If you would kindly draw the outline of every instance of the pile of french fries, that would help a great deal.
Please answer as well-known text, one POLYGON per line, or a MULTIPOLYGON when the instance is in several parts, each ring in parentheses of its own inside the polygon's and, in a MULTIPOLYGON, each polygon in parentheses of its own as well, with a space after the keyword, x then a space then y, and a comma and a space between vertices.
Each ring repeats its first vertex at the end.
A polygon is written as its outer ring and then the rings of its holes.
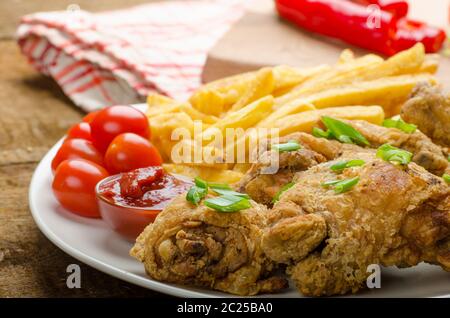
MULTIPOLYGON (((186 164, 173 163, 171 159, 172 150, 176 143, 171 137, 174 129, 182 127, 194 134, 194 121, 201 120, 203 129, 200 133, 206 136, 213 134, 216 129, 225 134, 225 128, 278 128, 280 137, 296 132, 304 132, 311 133, 313 127, 318 126, 322 115, 345 119, 362 119, 375 124, 381 124, 385 118, 399 114, 401 105, 406 101, 412 90, 419 82, 427 82, 437 85, 434 75, 438 67, 438 56, 425 54, 423 44, 418 44, 412 48, 387 59, 371 54, 356 58, 350 50, 343 51, 336 65, 322 65, 310 68, 298 68, 286 66, 265 67, 257 71, 237 75, 218 80, 204 85, 194 92, 189 101, 181 102, 156 94, 147 97, 148 108, 147 115, 150 121, 152 133, 152 142, 160 150, 165 162, 165 169, 169 172, 193 177, 198 176, 208 181, 230 183, 238 181, 248 168, 249 164, 198 163, 186 164)), ((249 135, 243 135, 226 145, 225 152, 249 141, 249 135)))

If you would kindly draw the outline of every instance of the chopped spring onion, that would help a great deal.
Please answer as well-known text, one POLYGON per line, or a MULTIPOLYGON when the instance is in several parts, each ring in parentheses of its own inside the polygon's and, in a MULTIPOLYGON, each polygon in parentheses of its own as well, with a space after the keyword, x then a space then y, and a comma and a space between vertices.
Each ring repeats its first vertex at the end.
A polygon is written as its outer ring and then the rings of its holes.
POLYGON ((231 190, 226 189, 214 188, 211 187, 211 188, 214 192, 219 194, 222 195, 229 195, 241 197, 249 199, 250 198, 248 194, 238 192, 231 190))
POLYGON ((207 194, 209 189, 201 187, 194 185, 189 190, 186 195, 186 200, 190 202, 195 205, 199 205, 198 204, 207 194))
POLYGON ((398 119, 394 119, 390 118, 392 119, 385 119, 383 122, 383 126, 385 127, 392 128, 396 128, 403 131, 407 133, 413 133, 416 131, 417 127, 416 125, 407 123, 400 118, 398 119))
POLYGON ((283 186, 275 195, 272 200, 272 203, 277 203, 275 202, 279 201, 281 195, 289 189, 293 187, 296 184, 292 182, 290 182, 283 186))
POLYGON ((195 180, 195 185, 191 187, 186 195, 186 200, 196 205, 208 194, 208 189, 211 188, 216 193, 220 194, 222 196, 206 199, 204 202, 205 205, 218 211, 223 212, 234 212, 251 207, 250 206, 249 195, 241 193, 232 190, 228 184, 216 183, 209 183, 197 177, 195 180))
POLYGON ((385 145, 380 146, 377 150, 376 156, 386 161, 399 164, 404 165, 408 164, 410 162, 413 155, 412 153, 392 146, 388 144, 383 144, 385 145))
POLYGON ((331 170, 339 172, 347 168, 359 166, 361 166, 365 164, 365 161, 360 159, 355 159, 353 160, 345 161, 341 161, 334 164, 330 167, 331 170))
POLYGON ((450 175, 446 173, 444 173, 442 177, 446 183, 450 184, 450 175))
POLYGON ((450 163, 450 154, 447 158, 450 163))
POLYGON ((208 183, 204 180, 198 177, 197 176, 194 180, 196 186, 198 186, 198 187, 207 189, 208 187, 208 183))
POLYGON ((293 151, 297 150, 301 148, 301 145, 296 141, 288 141, 287 143, 277 144, 273 144, 271 147, 271 148, 279 151, 280 152, 286 152, 293 151))
POLYGON ((234 191, 232 189, 228 184, 208 182, 208 186, 216 193, 223 195, 232 195, 246 198, 250 198, 249 197, 247 194, 234 191))
POLYGON ((246 198, 236 196, 232 195, 223 195, 218 197, 209 198, 204 201, 204 205, 215 210, 219 212, 235 212, 252 207, 250 201, 246 198))
POLYGON ((348 191, 352 188, 359 182, 360 178, 358 177, 354 177, 354 178, 343 180, 340 182, 334 185, 335 194, 336 193, 342 193, 348 191))
POLYGON ((326 181, 320 185, 324 186, 322 187, 327 187, 332 186, 340 182, 342 180, 328 180, 330 181, 326 181))
POLYGON ((332 138, 331 133, 329 130, 325 131, 317 127, 314 127, 312 131, 313 136, 320 138, 324 138, 328 139, 332 138))
POLYGON ((334 190, 337 194, 346 192, 353 188, 359 181, 361 179, 358 177, 353 177, 355 178, 341 180, 337 180, 327 181, 322 184, 322 186, 328 187, 329 186, 334 186, 334 190))
POLYGON ((356 143, 360 145, 370 145, 364 136, 351 126, 339 120, 326 116, 322 116, 322 121, 327 128, 327 131, 323 131, 323 130, 317 127, 313 128, 313 136, 320 137, 330 139, 335 139, 343 143, 356 143))
POLYGON ((228 184, 222 183, 209 182, 207 183, 210 188, 215 189, 232 190, 230 186, 228 184))

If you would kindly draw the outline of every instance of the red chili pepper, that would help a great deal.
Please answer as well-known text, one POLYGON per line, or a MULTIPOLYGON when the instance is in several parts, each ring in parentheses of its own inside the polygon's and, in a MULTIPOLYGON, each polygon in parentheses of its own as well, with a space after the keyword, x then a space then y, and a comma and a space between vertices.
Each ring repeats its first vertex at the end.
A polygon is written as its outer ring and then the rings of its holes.
POLYGON ((393 49, 397 52, 407 49, 419 42, 423 43, 426 53, 433 53, 440 50, 446 38, 446 33, 442 29, 428 25, 422 22, 410 20, 403 18, 397 22, 397 29, 393 43, 393 49))
MULTIPOLYGON (((446 36, 443 30, 422 23, 401 18, 385 10, 374 11, 368 10, 367 6, 361 5, 351 1, 343 0, 276 0, 276 5, 279 15, 310 31, 337 38, 352 44, 388 55, 392 55, 410 47, 419 42, 424 44, 427 53, 432 53, 437 51, 441 48, 446 36)), ((388 0, 363 0, 386 4, 388 0)), ((389 1, 393 4, 396 1, 389 1)))
POLYGON ((276 5, 279 15, 287 19, 308 30, 332 37, 338 38, 349 43, 368 49, 373 50, 389 55, 393 54, 390 41, 395 33, 395 22, 391 13, 384 11, 380 11, 377 21, 373 21, 372 13, 364 6, 345 0, 276 0, 276 5))
POLYGON ((353 0, 353 1, 367 6, 373 4, 378 5, 381 10, 389 12, 393 14, 396 18, 405 17, 407 14, 409 9, 409 5, 407 1, 403 0, 353 0))

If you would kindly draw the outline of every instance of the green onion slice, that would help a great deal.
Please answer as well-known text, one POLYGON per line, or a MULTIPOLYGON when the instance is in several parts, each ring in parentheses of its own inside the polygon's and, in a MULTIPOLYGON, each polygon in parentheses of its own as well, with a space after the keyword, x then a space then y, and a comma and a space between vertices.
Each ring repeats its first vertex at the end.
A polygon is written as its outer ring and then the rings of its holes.
POLYGON ((186 200, 190 202, 195 205, 199 205, 198 204, 207 194, 209 189, 201 187, 194 185, 189 190, 186 195, 186 200))
POLYGON ((295 151, 301 148, 301 146, 298 142, 294 141, 288 141, 287 143, 277 144, 273 144, 271 147, 271 148, 279 151, 280 152, 284 152, 295 151))
POLYGON ((226 189, 214 188, 211 187, 212 190, 216 193, 222 195, 229 195, 241 197, 245 198, 250 199, 249 195, 247 194, 238 192, 231 190, 226 189))
POLYGON ((330 167, 331 170, 339 172, 347 168, 359 166, 363 166, 365 163, 365 161, 360 159, 352 159, 354 160, 342 161, 338 162, 334 164, 330 167))
POLYGON ((403 131, 407 133, 413 133, 416 131, 417 127, 416 125, 407 123, 400 118, 398 119, 394 119, 390 118, 392 119, 385 119, 383 122, 383 126, 385 127, 392 128, 396 128, 403 131))
POLYGON ((359 181, 360 179, 359 177, 355 177, 350 179, 338 180, 328 181, 323 183, 322 186, 334 186, 334 190, 337 194, 346 192, 353 188, 359 181))
POLYGON ((444 173, 442 177, 447 184, 450 184, 450 175, 446 173, 444 173))
POLYGON ((370 145, 364 136, 351 126, 339 120, 326 116, 322 116, 322 121, 329 131, 332 136, 333 137, 338 140, 345 143, 356 143, 362 145, 366 145, 366 146, 370 145))
POLYGON ((450 154, 447 158, 450 163, 450 154))
POLYGON ((197 176, 194 180, 196 186, 198 187, 207 189, 208 187, 208 183, 204 180, 198 177, 197 176))
POLYGON ((209 182, 207 183, 210 188, 215 189, 232 190, 230 186, 230 185, 222 183, 209 182))
POLYGON ((327 181, 321 184, 323 187, 327 187, 332 186, 340 182, 342 180, 331 180, 327 181))
POLYGON ((331 134, 331 132, 329 130, 325 131, 317 127, 314 127, 312 131, 313 136, 320 138, 324 138, 329 139, 332 137, 331 134))
POLYGON ((380 146, 377 150, 376 156, 386 161, 387 161, 404 165, 408 164, 410 162, 413 155, 412 153, 392 146, 388 144, 383 144, 385 145, 380 146))
POLYGON ((341 193, 349 191, 351 189, 359 182, 360 178, 358 177, 354 177, 354 178, 342 180, 342 181, 336 184, 335 183, 334 189, 335 193, 341 193))
POLYGON ((272 203, 277 203, 275 202, 279 201, 281 195, 285 192, 291 188, 296 184, 292 182, 290 182, 283 186, 275 195, 272 200, 272 203))
POLYGON ((204 205, 215 210, 219 212, 236 212, 245 209, 250 208, 251 204, 249 200, 245 198, 231 195, 223 195, 218 197, 209 198, 204 201, 204 205))
POLYGON ((355 129, 351 126, 341 121, 331 118, 332 117, 323 116, 322 119, 323 122, 328 129, 325 131, 317 127, 314 127, 312 133, 316 137, 330 139, 335 139, 343 143, 350 143, 348 144, 356 143, 362 145, 369 145, 369 142, 355 129))

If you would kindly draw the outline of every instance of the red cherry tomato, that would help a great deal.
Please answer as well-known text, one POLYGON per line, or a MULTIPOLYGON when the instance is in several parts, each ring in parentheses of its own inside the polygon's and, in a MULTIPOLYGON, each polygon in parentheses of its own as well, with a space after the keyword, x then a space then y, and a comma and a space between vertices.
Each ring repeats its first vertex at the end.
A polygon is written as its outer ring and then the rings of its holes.
POLYGON ((105 152, 112 140, 121 133, 130 132, 137 134, 145 138, 150 138, 150 133, 149 124, 146 116, 138 110, 130 106, 123 106, 119 105, 106 108, 99 112, 91 123, 91 133, 94 145, 101 151, 105 152))
POLYGON ((87 123, 91 123, 100 111, 101 110, 96 110, 98 111, 93 111, 88 113, 88 114, 83 117, 82 121, 87 123))
POLYGON ((90 124, 86 122, 80 122, 80 123, 73 125, 69 130, 67 134, 67 139, 79 138, 84 139, 91 141, 92 141, 90 124))
POLYGON ((76 138, 74 139, 69 139, 64 142, 58 151, 53 159, 51 166, 53 171, 55 171, 60 163, 65 160, 70 159, 77 159, 79 158, 88 160, 93 162, 99 165, 103 166, 103 157, 101 153, 94 147, 93 143, 87 140, 83 139, 76 138))
POLYGON ((162 159, 156 147, 152 145, 150 141, 140 136, 133 133, 123 133, 125 134, 118 135, 110 144, 105 155, 105 165, 109 172, 113 174, 116 173, 125 172, 140 168, 151 166, 158 166, 162 164, 162 159))
POLYGON ((68 210, 76 214, 87 217, 100 217, 99 209, 96 198, 95 188, 97 183, 108 176, 108 172, 102 167, 90 161, 82 159, 73 159, 63 161, 58 167, 52 185, 53 193, 61 205, 68 210))

